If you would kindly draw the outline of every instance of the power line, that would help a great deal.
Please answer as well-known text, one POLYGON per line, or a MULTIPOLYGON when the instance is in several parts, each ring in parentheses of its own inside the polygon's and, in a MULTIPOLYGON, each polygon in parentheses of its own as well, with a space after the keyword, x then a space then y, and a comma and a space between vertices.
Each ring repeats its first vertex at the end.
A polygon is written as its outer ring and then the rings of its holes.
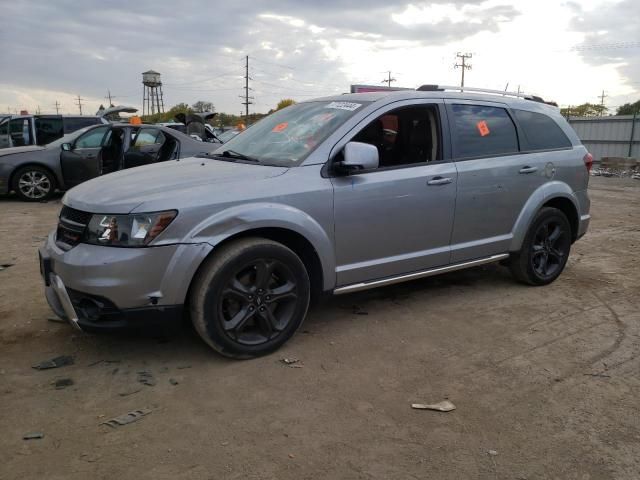
POLYGON ((387 75, 387 79, 382 79, 384 80, 380 83, 387 83, 389 88, 390 86, 391 88, 391 82, 393 82, 397 81, 396 79, 391 77, 391 71, 387 71, 388 77, 387 75))
POLYGON ((466 63, 466 60, 472 58, 472 53, 463 53, 457 52, 456 57, 461 59, 461 63, 456 63, 453 68, 461 68, 461 87, 464 87, 465 70, 469 69, 469 71, 472 67, 471 65, 466 63))
POLYGON ((81 99, 80 95, 78 95, 76 104, 78 105, 79 109, 80 115, 82 115, 82 100, 84 99, 81 99))

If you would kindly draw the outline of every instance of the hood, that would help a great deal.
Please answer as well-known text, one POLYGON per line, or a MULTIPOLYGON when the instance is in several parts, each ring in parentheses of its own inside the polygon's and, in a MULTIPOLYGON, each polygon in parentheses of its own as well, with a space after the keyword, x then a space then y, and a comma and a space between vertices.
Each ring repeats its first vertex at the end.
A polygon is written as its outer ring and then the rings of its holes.
POLYGON ((13 147, 0 149, 0 157, 3 156, 22 153, 45 150, 45 147, 37 145, 32 145, 28 146, 13 147))
POLYGON ((93 213, 128 213, 139 207, 138 211, 152 211, 173 208, 179 209, 183 205, 205 202, 215 203, 217 196, 227 196, 234 192, 251 192, 256 182, 281 175, 289 169, 282 167, 275 167, 224 161, 206 158, 188 158, 175 161, 170 161, 124 170, 85 182, 70 190, 63 199, 64 204, 76 209, 93 213), (157 209, 153 203, 163 205, 157 209), (171 206, 165 207, 168 202, 171 206))

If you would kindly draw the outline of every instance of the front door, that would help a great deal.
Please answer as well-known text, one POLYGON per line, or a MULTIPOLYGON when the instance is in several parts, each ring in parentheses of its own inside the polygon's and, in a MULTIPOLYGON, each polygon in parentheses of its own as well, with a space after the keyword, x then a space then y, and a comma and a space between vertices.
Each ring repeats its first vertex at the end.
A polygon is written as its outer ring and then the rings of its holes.
POLYGON ((455 204, 457 174, 455 164, 443 160, 443 145, 441 133, 441 105, 424 103, 420 105, 409 105, 389 110, 362 122, 365 126, 350 140, 373 144, 378 148, 380 163, 379 169, 349 175, 333 177, 335 236, 338 286, 403 274, 448 264, 450 255, 450 240, 455 204))
POLYGON ((455 263, 507 252, 511 243, 513 227, 526 202, 535 190, 545 182, 544 171, 544 156, 539 154, 521 154, 516 127, 509 111, 501 104, 447 100, 448 115, 451 125, 453 152, 458 172, 458 188, 451 245, 452 251, 451 261, 455 263))
POLYGON ((110 133, 110 127, 105 125, 91 129, 79 136, 71 145, 71 150, 68 151, 62 150, 61 155, 61 165, 65 186, 68 189, 101 174, 101 151, 105 141, 110 133))

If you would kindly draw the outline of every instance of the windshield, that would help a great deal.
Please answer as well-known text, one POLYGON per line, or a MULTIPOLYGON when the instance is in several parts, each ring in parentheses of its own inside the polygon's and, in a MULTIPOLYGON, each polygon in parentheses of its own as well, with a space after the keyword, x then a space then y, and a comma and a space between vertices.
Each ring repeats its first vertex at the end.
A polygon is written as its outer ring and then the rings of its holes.
POLYGON ((64 143, 72 143, 77 137, 93 127, 86 127, 67 134, 60 138, 46 145, 47 148, 53 148, 60 147, 64 143))
POLYGON ((307 102, 293 105, 268 116, 227 142, 214 153, 218 155, 228 150, 234 152, 237 156, 242 155, 256 160, 261 163, 282 166, 297 166, 324 140, 357 111, 361 110, 367 102, 323 101, 325 102, 307 102))

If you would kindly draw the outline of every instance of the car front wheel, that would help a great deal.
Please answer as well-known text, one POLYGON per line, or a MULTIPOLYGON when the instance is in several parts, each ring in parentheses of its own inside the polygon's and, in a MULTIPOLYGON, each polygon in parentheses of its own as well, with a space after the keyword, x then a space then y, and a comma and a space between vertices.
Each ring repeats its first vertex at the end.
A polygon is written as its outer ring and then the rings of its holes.
POLYGON ((556 208, 546 207, 538 212, 527 232, 520 251, 511 255, 510 269, 515 278, 524 283, 532 285, 546 285, 554 281, 562 272, 567 262, 572 241, 572 234, 570 225, 564 213, 556 208))
POLYGON ((221 354, 233 358, 249 358, 264 355, 273 352, 286 342, 303 322, 309 305, 310 285, 308 274, 303 263, 295 253, 280 243, 260 238, 245 238, 225 245, 202 265, 194 281, 190 301, 191 317, 196 330, 204 341, 221 354))
POLYGON ((31 202, 48 200, 54 192, 56 186, 54 177, 52 173, 44 168, 36 166, 29 166, 19 169, 14 175, 12 188, 22 200, 31 202))

